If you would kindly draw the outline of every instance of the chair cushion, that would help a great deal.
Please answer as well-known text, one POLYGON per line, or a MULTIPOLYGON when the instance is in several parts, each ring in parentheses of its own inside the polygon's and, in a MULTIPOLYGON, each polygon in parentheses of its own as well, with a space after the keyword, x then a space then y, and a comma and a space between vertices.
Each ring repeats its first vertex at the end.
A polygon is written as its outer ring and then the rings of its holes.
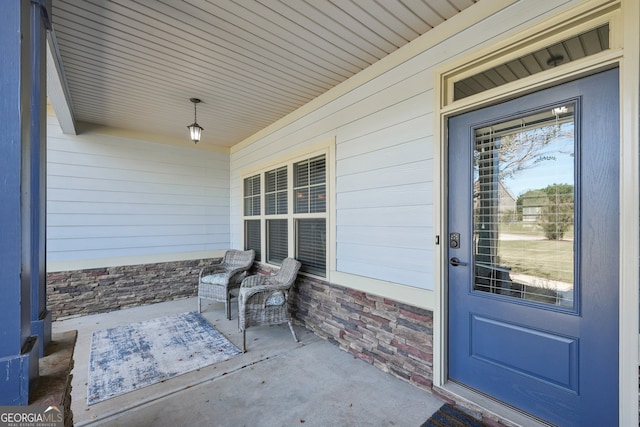
POLYGON ((277 306, 282 305, 285 301, 285 297, 283 293, 284 292, 279 291, 274 293, 269 296, 265 303, 265 306, 277 306))
POLYGON ((224 274, 217 274, 207 275, 201 278, 201 283, 206 284, 219 285, 223 285, 227 283, 228 279, 227 275, 223 273, 224 274))

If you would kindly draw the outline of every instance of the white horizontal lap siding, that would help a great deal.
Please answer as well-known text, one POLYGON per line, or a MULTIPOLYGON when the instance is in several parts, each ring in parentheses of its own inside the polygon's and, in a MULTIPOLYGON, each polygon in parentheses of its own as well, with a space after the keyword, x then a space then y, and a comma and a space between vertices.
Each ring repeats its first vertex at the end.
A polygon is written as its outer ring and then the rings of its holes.
POLYGON ((242 206, 242 178, 239 173, 239 171, 232 167, 231 174, 230 201, 230 216, 231 220, 230 227, 230 247, 237 249, 244 249, 244 244, 242 240, 243 233, 242 228, 243 204, 242 206))
POLYGON ((393 283, 397 283, 418 288, 426 289, 425 283, 431 281, 433 272, 426 263, 421 270, 415 270, 415 266, 426 258, 433 257, 433 252, 427 250, 416 252, 411 251, 411 255, 420 255, 420 258, 413 259, 410 266, 408 262, 389 264, 381 262, 372 262, 372 258, 376 257, 376 252, 379 253, 378 259, 381 261, 385 260, 389 256, 393 256, 397 260, 402 256, 402 252, 397 251, 390 255, 386 248, 373 248, 366 254, 367 258, 347 257, 340 256, 345 246, 347 246, 347 250, 356 250, 356 248, 348 248, 349 245, 342 245, 337 249, 338 263, 338 270, 344 271, 361 276, 373 278, 393 283))
MULTIPOLYGON (((305 144, 320 141, 323 137, 336 136, 336 132, 350 132, 352 123, 369 116, 374 115, 386 107, 390 107, 409 101, 409 109, 414 105, 431 104, 431 93, 423 94, 421 90, 405 80, 400 80, 387 87, 379 88, 378 84, 388 84, 389 76, 384 75, 373 80, 366 85, 360 87, 316 110, 288 126, 280 129, 248 147, 233 154, 232 159, 232 170, 256 163, 262 163, 271 158, 275 159, 292 151, 303 148, 305 144), (370 86, 377 87, 372 94, 370 86)), ((431 73, 419 73, 413 81, 426 82, 432 83, 431 73)), ((433 126, 429 123, 429 130, 433 126)))
POLYGON ((228 248, 230 244, 229 221, 229 159, 227 154, 197 150, 113 136, 95 134, 63 135, 54 116, 50 116, 48 125, 47 178, 47 259, 52 262, 121 257, 137 257, 161 254, 176 254, 228 248))
MULTIPOLYGON (((432 146, 432 73, 408 68, 404 71, 395 69, 354 90, 271 135, 232 155, 232 172, 295 151, 299 151, 306 144, 319 141, 328 136, 336 136, 335 164, 336 224, 331 224, 336 230, 336 271, 432 290, 433 251, 432 146)), ((232 216, 241 214, 241 188, 238 177, 232 176, 232 216)), ((237 236, 241 235, 238 221, 237 236)))
POLYGON ((355 122, 345 133, 351 135, 350 139, 337 138, 336 159, 336 271, 354 274, 426 289, 433 289, 432 279, 433 267, 433 194, 432 157, 431 115, 424 113, 426 106, 413 104, 417 98, 423 100, 429 96, 420 96, 406 101, 412 108, 399 104, 363 119, 359 126, 355 122), (356 128, 361 128, 361 135, 357 135, 356 128))
MULTIPOLYGON (((537 2, 519 2, 460 32, 446 37, 412 58, 393 67, 358 86, 350 87, 350 80, 343 84, 348 90, 314 110, 307 111, 295 120, 274 130, 260 139, 232 153, 231 214, 234 219, 232 239, 236 245, 241 245, 241 172, 301 150, 306 146, 329 137, 335 137, 335 224, 329 225, 335 228, 336 268, 338 272, 362 276, 429 290, 433 290, 434 214, 433 166, 439 159, 433 159, 434 145, 434 67, 466 52, 489 44, 495 39, 518 31, 534 19, 562 6, 566 1, 541 0, 537 2)), ((400 50, 413 49, 414 42, 400 50)))

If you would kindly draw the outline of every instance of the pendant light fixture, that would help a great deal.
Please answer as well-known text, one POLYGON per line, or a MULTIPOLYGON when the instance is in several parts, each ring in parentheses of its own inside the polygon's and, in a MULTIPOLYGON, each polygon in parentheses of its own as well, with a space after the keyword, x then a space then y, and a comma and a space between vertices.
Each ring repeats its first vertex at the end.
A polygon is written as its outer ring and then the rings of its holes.
POLYGON ((201 135, 203 130, 203 128, 197 124, 197 104, 201 102, 201 100, 197 98, 190 98, 190 100, 194 105, 194 123, 186 127, 189 129, 190 135, 192 141, 197 144, 197 142, 201 139, 201 135))

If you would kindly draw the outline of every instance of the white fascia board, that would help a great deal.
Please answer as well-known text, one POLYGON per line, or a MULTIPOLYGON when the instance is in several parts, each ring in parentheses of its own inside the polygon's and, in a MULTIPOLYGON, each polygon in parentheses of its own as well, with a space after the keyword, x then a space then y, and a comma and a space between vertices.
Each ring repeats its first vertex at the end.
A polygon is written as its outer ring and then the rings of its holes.
POLYGON ((48 34, 47 41, 47 95, 58 120, 63 133, 77 135, 77 130, 73 108, 64 72, 55 37, 55 34, 52 29, 48 34))

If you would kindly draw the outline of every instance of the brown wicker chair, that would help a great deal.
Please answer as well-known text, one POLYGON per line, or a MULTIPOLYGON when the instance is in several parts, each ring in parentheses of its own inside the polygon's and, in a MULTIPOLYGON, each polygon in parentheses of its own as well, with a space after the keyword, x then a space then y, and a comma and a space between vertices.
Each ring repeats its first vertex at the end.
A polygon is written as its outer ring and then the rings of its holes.
POLYGON ((239 324, 243 337, 242 350, 246 353, 246 329, 252 326, 269 325, 287 323, 296 343, 298 339, 292 325, 288 301, 289 290, 293 284, 302 263, 292 258, 285 258, 282 263, 278 272, 272 275, 266 275, 260 274, 247 277, 242 282, 238 298, 239 324))
POLYGON ((231 319, 230 308, 231 291, 240 287, 242 280, 246 275, 247 270, 251 267, 254 261, 255 254, 255 250, 241 251, 232 249, 227 251, 219 263, 202 268, 199 275, 198 290, 198 312, 201 312, 201 299, 208 299, 225 303, 225 307, 227 319, 231 319))

